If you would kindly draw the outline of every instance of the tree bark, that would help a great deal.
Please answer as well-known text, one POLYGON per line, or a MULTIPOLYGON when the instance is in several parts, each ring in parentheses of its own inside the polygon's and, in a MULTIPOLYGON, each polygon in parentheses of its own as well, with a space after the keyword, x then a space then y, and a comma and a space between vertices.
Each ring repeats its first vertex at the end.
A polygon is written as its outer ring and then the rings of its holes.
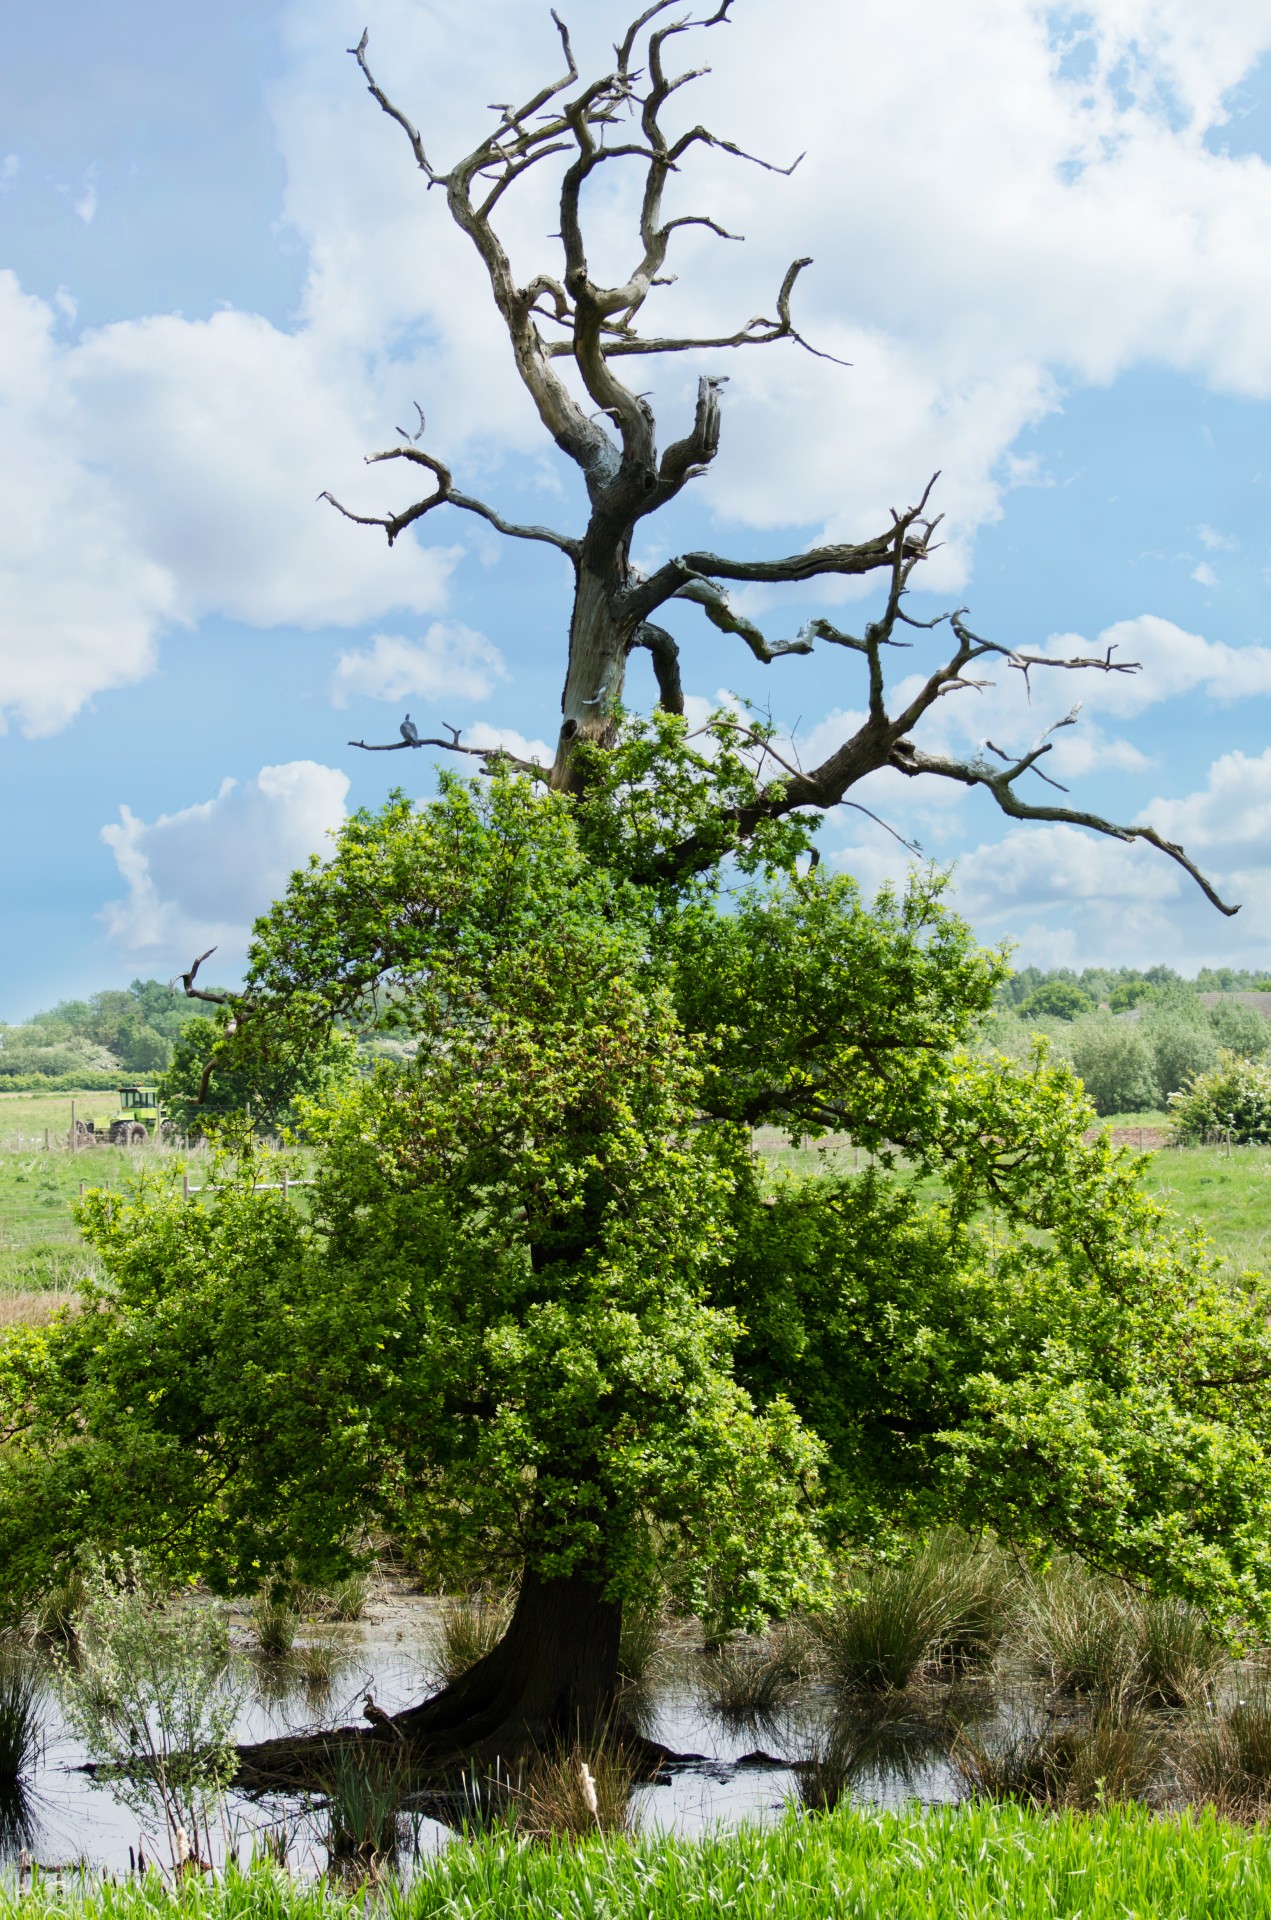
POLYGON ((236 1785, 245 1792, 278 1791, 314 1785, 334 1749, 381 1745, 386 1741, 405 1748, 412 1773, 439 1783, 465 1772, 515 1768, 517 1761, 568 1742, 604 1736, 622 1739, 654 1767, 666 1754, 618 1723, 620 1602, 603 1599, 600 1587, 581 1573, 547 1580, 527 1568, 509 1628, 499 1645, 438 1694, 397 1714, 388 1726, 284 1737, 240 1748, 236 1785))

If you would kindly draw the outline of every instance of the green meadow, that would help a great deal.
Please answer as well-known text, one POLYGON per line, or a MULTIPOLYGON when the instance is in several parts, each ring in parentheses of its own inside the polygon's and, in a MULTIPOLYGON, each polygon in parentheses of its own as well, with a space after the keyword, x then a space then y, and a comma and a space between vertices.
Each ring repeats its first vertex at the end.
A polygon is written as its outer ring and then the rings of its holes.
POLYGON ((185 1920, 350 1920, 378 1910, 394 1920, 1046 1920, 1254 1920, 1271 1910, 1271 1840, 1265 1828, 1241 1829, 1206 1815, 1164 1819, 1138 1806, 1049 1816, 1012 1807, 978 1804, 959 1808, 875 1813, 843 1808, 822 1817, 789 1817, 773 1828, 751 1826, 701 1839, 598 1839, 578 1845, 528 1845, 500 1838, 455 1843, 418 1863, 404 1881, 389 1876, 344 1888, 329 1882, 301 1883, 270 1867, 217 1879, 192 1876, 172 1886, 157 1875, 116 1883, 42 1875, 34 1887, 0 1886, 0 1920, 146 1920, 171 1914, 185 1920))

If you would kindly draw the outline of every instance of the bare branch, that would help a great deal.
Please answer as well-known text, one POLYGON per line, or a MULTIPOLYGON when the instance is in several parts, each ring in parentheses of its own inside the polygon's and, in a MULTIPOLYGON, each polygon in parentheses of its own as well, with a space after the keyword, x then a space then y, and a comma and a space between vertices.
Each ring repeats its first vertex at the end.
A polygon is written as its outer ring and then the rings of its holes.
POLYGON ((365 456, 367 465, 390 460, 404 460, 425 467, 437 477, 438 485, 434 493, 398 514, 387 516, 361 515, 344 506, 333 494, 325 490, 317 498, 324 499, 345 517, 361 525, 377 526, 386 530, 389 546, 393 544, 400 533, 438 506, 454 506, 479 516, 507 536, 549 544, 575 559, 579 553, 579 541, 546 527, 508 522, 487 504, 454 488, 449 469, 439 460, 411 443, 365 456))
POLYGON ((182 983, 185 996, 212 1004, 222 1005, 228 1003, 234 996, 226 992, 196 988, 194 982, 201 964, 217 950, 215 946, 196 957, 191 967, 187 972, 176 975, 168 983, 169 993, 173 992, 179 979, 182 983))
POLYGON ((549 772, 537 762, 524 760, 501 747, 474 747, 461 744, 460 731, 443 722, 452 737, 448 739, 427 737, 383 743, 368 743, 362 740, 349 741, 347 745, 366 751, 390 751, 428 747, 434 747, 462 755, 479 758, 484 763, 496 762, 511 767, 514 771, 545 781, 549 772))
POLYGON ((922 751, 906 740, 893 747, 888 763, 909 776, 931 773, 971 786, 984 786, 990 791, 1002 811, 1012 818, 1078 825, 1127 843, 1138 838, 1157 848, 1185 870, 1209 900, 1224 916, 1235 916, 1240 906, 1226 904, 1179 844, 1167 841, 1153 827, 1121 825, 1089 812, 1061 806, 1031 804, 1020 800, 1011 783, 1036 755, 1000 772, 981 761, 962 762, 922 751))
POLYGON ((649 622, 643 622, 636 628, 628 650, 645 649, 651 654, 654 671, 659 691, 659 704, 665 712, 682 715, 684 711, 684 699, 679 662, 679 648, 673 636, 664 629, 649 622))

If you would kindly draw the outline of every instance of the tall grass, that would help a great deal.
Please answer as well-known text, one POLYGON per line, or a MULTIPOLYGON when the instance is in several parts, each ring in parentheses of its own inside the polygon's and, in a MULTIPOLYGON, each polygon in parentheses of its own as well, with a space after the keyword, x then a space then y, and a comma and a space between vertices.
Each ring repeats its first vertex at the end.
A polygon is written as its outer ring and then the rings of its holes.
POLYGON ((1040 1729, 1026 1719, 982 1736, 963 1731, 953 1745, 950 1758, 965 1791, 977 1797, 995 1800, 1018 1800, 1040 1807, 1090 1808, 1148 1798, 1161 1786, 1165 1749, 1164 1729, 1139 1709, 1112 1711, 1105 1709, 1089 1717, 1040 1729))
POLYGON ((515 1596, 511 1591, 478 1590, 469 1595, 449 1598, 443 1602, 430 1638, 429 1650, 433 1666, 444 1683, 451 1684, 495 1647, 503 1637, 511 1619, 515 1596))
MULTIPOLYGON (((498 1834, 419 1860, 407 1885, 382 1884, 377 1895, 389 1920, 560 1920, 560 1916, 616 1920, 864 1920, 1217 1920, 1261 1920, 1271 1882, 1271 1832, 1239 1829, 1208 1814, 1163 1821, 1142 1808, 1046 1815, 1015 1806, 979 1805, 956 1810, 868 1813, 843 1807, 819 1820, 789 1817, 775 1828, 752 1827, 703 1839, 599 1837, 570 1848, 528 1847, 513 1834, 498 1834)), ((170 1893, 157 1877, 115 1885, 44 1879, 24 1896, 0 1882, 1 1920, 309 1920, 363 1920, 376 1902, 365 1890, 293 1881, 264 1867, 250 1876, 232 1871, 221 1882, 194 1876, 170 1893)))
POLYGON ((736 1635, 699 1657, 694 1675, 695 1691, 700 1705, 729 1726, 772 1725, 790 1704, 803 1675, 805 1652, 798 1628, 776 1627, 761 1635, 736 1635))
POLYGON ((1083 1697, 1112 1709, 1119 1703, 1166 1707, 1194 1705, 1205 1699, 1229 1658, 1200 1612, 1183 1600, 1141 1595, 1093 1574, 1077 1563, 1061 1566, 1032 1588, 1025 1609, 1021 1639, 1034 1672, 1059 1692, 1083 1697))
POLYGON ((876 1564, 863 1570, 827 1615, 813 1623, 827 1680, 841 1692, 901 1690, 931 1667, 963 1668, 991 1661, 1010 1624, 1016 1580, 1007 1560, 994 1547, 981 1547, 956 1529, 943 1529, 900 1561, 876 1564))
POLYGON ((1183 1742, 1179 1758, 1180 1781, 1190 1799, 1209 1803, 1229 1814, 1264 1817, 1271 1806, 1271 1695, 1264 1684, 1252 1683, 1244 1697, 1239 1698, 1226 1710, 1194 1724, 1183 1742))
POLYGON ((42 1744, 44 1687, 33 1662, 13 1652, 0 1651, 0 1788, 16 1781, 34 1766, 42 1744))

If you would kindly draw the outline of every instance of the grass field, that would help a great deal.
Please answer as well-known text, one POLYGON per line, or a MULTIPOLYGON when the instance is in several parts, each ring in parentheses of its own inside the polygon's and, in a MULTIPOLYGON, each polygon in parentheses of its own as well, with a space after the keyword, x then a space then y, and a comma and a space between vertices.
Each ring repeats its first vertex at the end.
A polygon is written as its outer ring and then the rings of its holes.
POLYGON ((0 1920, 39 1920, 59 1914, 88 1920, 331 1920, 360 1920, 378 1910, 395 1920, 670 1920, 989 1920, 1259 1920, 1271 1910, 1271 1839, 1264 1827, 1241 1830, 1208 1817, 1164 1820, 1141 1808, 1113 1808, 1093 1816, 1042 1814, 975 1804, 961 1809, 874 1814, 845 1808, 818 1818, 789 1818, 775 1828, 750 1827, 702 1840, 589 1841, 579 1846, 529 1846, 499 1839, 457 1844, 420 1863, 405 1883, 388 1877, 354 1890, 296 1883, 275 1869, 228 1875, 223 1882, 190 1876, 171 1892, 153 1871, 146 1880, 111 1884, 43 1877, 23 1894, 0 1884, 0 1920))
MULTIPOLYGON (((73 1288, 89 1257, 72 1219, 72 1206, 83 1184, 121 1187, 139 1156, 149 1157, 153 1149, 96 1148, 75 1153, 66 1146, 73 1096, 79 1117, 104 1117, 113 1107, 112 1095, 0 1094, 0 1326, 16 1318, 43 1318, 61 1296, 73 1288), (49 1129, 50 1151, 43 1147, 45 1127, 49 1129)), ((1271 1147, 1163 1149, 1146 1154, 1143 1177, 1146 1187, 1183 1215, 1197 1220, 1221 1256, 1238 1266, 1271 1269, 1271 1147)), ((840 1136, 806 1148, 767 1128, 756 1133, 755 1144, 771 1166, 804 1173, 822 1165, 847 1170, 866 1166, 869 1157, 840 1136)), ((1117 1115, 1106 1124, 1124 1130, 1161 1127, 1166 1115, 1117 1115)))

